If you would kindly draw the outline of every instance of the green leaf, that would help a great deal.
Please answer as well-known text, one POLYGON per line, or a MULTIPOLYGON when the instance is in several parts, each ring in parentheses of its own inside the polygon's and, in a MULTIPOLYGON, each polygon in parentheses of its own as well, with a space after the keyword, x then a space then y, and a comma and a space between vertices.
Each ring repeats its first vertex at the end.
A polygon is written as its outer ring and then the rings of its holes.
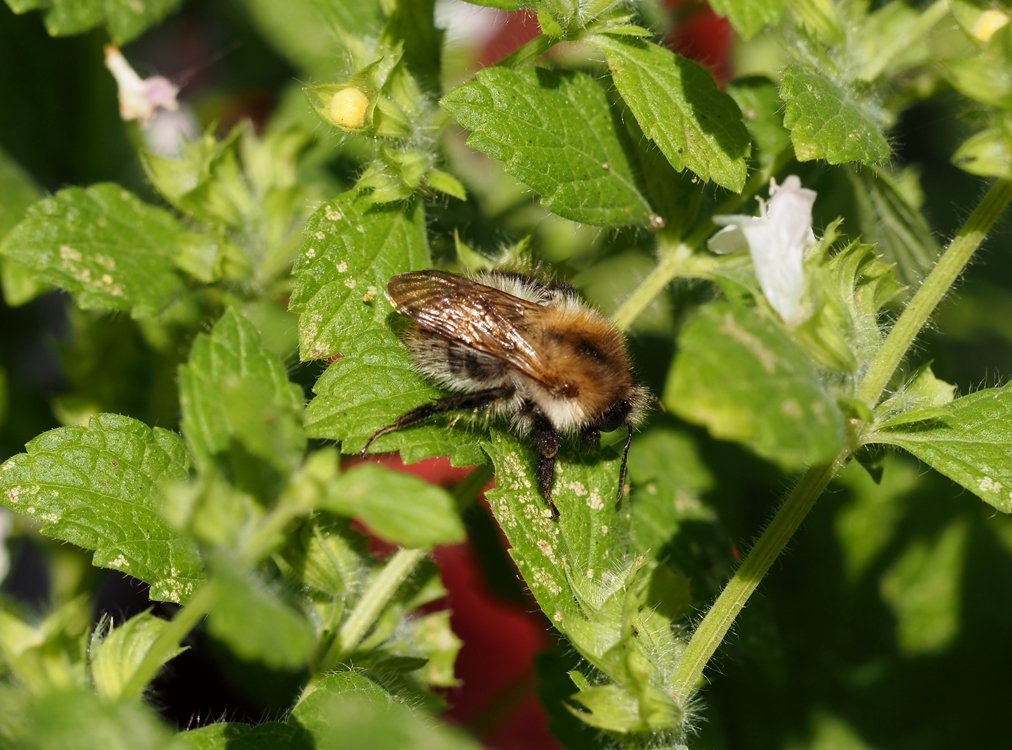
POLYGON ((187 364, 179 367, 179 381, 182 429, 199 469, 208 471, 222 461, 234 472, 261 473, 249 462, 267 464, 282 475, 291 472, 301 460, 306 444, 306 437, 302 427, 303 395, 301 389, 288 381, 284 364, 264 348, 257 329, 236 310, 228 309, 209 334, 201 334, 194 341, 187 364))
POLYGON ((479 744, 458 729, 444 724, 426 715, 417 713, 403 703, 396 700, 370 680, 360 674, 345 672, 326 676, 313 685, 293 709, 292 719, 311 733, 316 748, 343 747, 376 750, 479 750, 479 744))
MULTIPOLYGON (((27 173, 0 148, 0 241, 23 217, 28 208, 42 197, 42 192, 27 173)), ((45 289, 44 285, 35 280, 30 270, 10 258, 0 257, 0 282, 5 300, 11 307, 21 305, 31 300, 45 289)))
POLYGON ((944 73, 956 90, 974 101, 1003 110, 1006 118, 1012 109, 1012 76, 1008 73, 1012 64, 1012 28, 1009 27, 1006 15, 1006 25, 995 32, 983 50, 974 50, 965 57, 943 61, 944 73))
POLYGON ((800 161, 823 159, 833 164, 855 161, 870 165, 883 163, 888 160, 890 153, 889 144, 878 123, 880 116, 873 106, 849 90, 833 81, 817 69, 802 63, 793 63, 784 70, 779 94, 786 107, 784 123, 790 131, 795 153, 800 161))
POLYGON ((755 310, 725 303, 704 305, 699 314, 685 326, 679 338, 679 351, 665 387, 663 402, 671 411, 688 421, 704 425, 714 437, 744 443, 760 455, 791 471, 832 459, 843 445, 844 431, 843 418, 833 398, 825 391, 817 368, 779 324, 755 310))
MULTIPOLYGON (((306 409, 306 429, 309 437, 340 441, 342 452, 349 454, 359 451, 369 436, 407 411, 445 395, 417 372, 404 345, 388 328, 373 327, 359 332, 354 345, 354 352, 334 361, 314 386, 315 396, 306 409)), ((449 456, 455 465, 464 466, 486 463, 487 459, 477 443, 476 429, 458 414, 436 416, 422 424, 389 433, 377 439, 369 449, 373 452, 399 451, 403 459, 408 463, 434 456, 449 456)))
POLYGON ((784 0, 711 0, 710 6, 716 14, 726 17, 737 32, 745 39, 749 39, 767 26, 774 25, 778 22, 783 11, 784 0))
POLYGON ((653 141, 676 170, 688 169, 704 180, 711 181, 736 192, 743 188, 747 170, 746 159, 750 153, 749 138, 738 106, 730 96, 720 91, 706 69, 655 44, 631 37, 599 35, 592 42, 604 50, 616 89, 633 114, 644 134, 653 141))
MULTIPOLYGON (((10 675, 19 685, 35 694, 41 694, 73 685, 84 685, 88 680, 85 672, 86 634, 91 623, 92 605, 89 596, 84 594, 59 604, 39 621, 38 614, 23 612, 10 598, 0 601, 0 662, 6 675, 10 675)), ((6 719, 0 707, 0 724, 6 719)))
MULTIPOLYGON (((156 640, 168 624, 166 620, 154 616, 147 610, 129 619, 121 625, 113 627, 111 622, 100 623, 93 636, 90 648, 90 668, 92 680, 98 693, 102 696, 114 700, 119 698, 156 640)), ((180 646, 163 655, 162 665, 186 650, 180 646)))
POLYGON ((685 523, 714 521, 716 517, 713 509, 701 500, 701 496, 714 488, 715 480, 711 472, 704 463, 694 440, 690 435, 667 424, 653 424, 642 434, 635 435, 629 458, 629 476, 633 486, 631 542, 635 550, 657 557, 670 554, 666 547, 685 523))
POLYGON ((146 0, 142 3, 125 0, 6 0, 13 12, 20 13, 35 9, 43 11, 46 29, 51 36, 64 36, 80 33, 104 24, 113 42, 117 45, 122 45, 139 35, 148 28, 159 22, 178 7, 180 0, 146 0))
POLYGON ((296 280, 289 308, 299 314, 300 355, 303 361, 356 352, 361 331, 370 326, 381 326, 393 309, 383 295, 387 282, 396 273, 428 267, 431 263, 425 230, 425 219, 421 203, 413 202, 396 205, 371 206, 367 194, 348 192, 324 205, 311 217, 306 229, 307 238, 294 269, 296 280))
POLYGON ((853 168, 845 170, 853 186, 858 224, 863 240, 876 246, 876 251, 896 264, 899 278, 908 285, 915 286, 928 272, 941 252, 934 234, 923 213, 923 200, 914 174, 895 174, 885 169, 875 170, 853 168))
POLYGON ((513 70, 499 66, 480 70, 473 80, 451 91, 440 103, 471 133, 467 145, 503 163, 503 169, 540 194, 544 207, 560 216, 579 222, 602 226, 646 225, 652 210, 636 184, 614 114, 603 86, 591 75, 575 72, 565 73, 543 69, 513 70))
POLYGON ((883 423, 864 440, 869 443, 883 443, 902 447, 927 464, 1004 513, 1012 512, 1012 462, 1008 459, 1012 453, 1012 383, 1000 388, 985 389, 952 401, 943 406, 931 405, 908 410, 883 423))
POLYGON ((118 45, 122 45, 138 36, 149 27, 153 26, 173 12, 179 5, 182 0, 147 0, 142 5, 130 0, 100 0, 106 16, 105 22, 113 42, 118 45))
POLYGON ((741 110, 745 125, 752 139, 753 145, 752 156, 767 172, 771 169, 781 154, 791 148, 790 136, 783 124, 783 112, 775 84, 767 78, 751 77, 734 80, 728 85, 727 92, 735 101, 741 110))
POLYGON ((381 32, 383 19, 383 6, 379 0, 335 0, 303 2, 282 5, 273 0, 247 0, 244 7, 264 39, 294 64, 302 69, 336 75, 349 72, 346 68, 362 62, 361 57, 372 51, 372 45, 367 42, 376 39, 381 32), (334 55, 335 48, 349 51, 351 60, 345 59, 345 55, 334 55))
POLYGON ((168 212, 142 202, 125 189, 113 184, 98 184, 85 189, 69 188, 41 201, 30 208, 25 219, 6 236, 0 247, 0 253, 31 269, 39 280, 65 289, 74 295, 78 304, 85 309, 128 311, 137 318, 154 316, 166 307, 183 292, 183 284, 175 271, 174 260, 178 247, 188 236, 184 227, 168 212))
POLYGON ((9 508, 39 521, 43 534, 95 551, 93 564, 121 571, 150 584, 151 599, 179 602, 186 599, 203 576, 203 567, 194 543, 171 532, 159 513, 162 497, 159 483, 186 478, 190 464, 181 438, 161 428, 150 428, 130 418, 111 414, 94 415, 87 427, 64 427, 44 433, 27 444, 27 452, 12 457, 0 467, 0 500, 9 508))
POLYGON ((495 466, 496 488, 487 494, 490 506, 510 545, 510 553, 534 598, 551 622, 589 662, 619 688, 636 698, 638 718, 632 730, 671 728, 681 720, 681 711, 659 686, 667 684, 674 669, 677 648, 670 621, 647 604, 645 586, 649 578, 642 557, 632 555, 627 545, 629 516, 628 503, 616 508, 615 495, 620 459, 616 449, 603 449, 600 454, 580 457, 574 455, 577 446, 564 447, 557 464, 552 496, 560 515, 555 519, 536 487, 534 453, 511 434, 497 430, 484 446, 495 466))
POLYGON ((154 750, 182 750, 185 746, 177 742, 170 731, 158 719, 153 711, 140 703, 106 701, 91 690, 81 687, 53 691, 28 699, 11 746, 24 750, 61 750, 68 748, 115 750, 135 750, 139 748, 154 750))
POLYGON ((233 561, 224 561, 216 567, 212 583, 217 596, 216 605, 209 611, 207 626, 210 633, 226 643, 239 659, 258 662, 273 668, 299 669, 305 666, 316 644, 316 638, 310 624, 303 613, 281 599, 279 595, 260 580, 240 572, 233 561))
POLYGON ((360 518, 372 531, 385 540, 408 547, 426 548, 441 544, 462 542, 466 535, 452 497, 443 489, 410 475, 394 471, 375 465, 363 465, 341 475, 320 507, 338 515, 360 518))
POLYGON ((216 723, 195 729, 182 732, 176 736, 188 750, 263 750, 276 750, 280 748, 287 750, 317 750, 310 734, 296 723, 265 722, 255 725, 236 723, 216 723))
POLYGON ((254 199, 249 186, 244 179, 239 159, 238 142, 249 125, 240 125, 219 141, 209 132, 198 139, 186 142, 179 157, 168 157, 145 151, 140 151, 140 160, 148 178, 164 199, 181 211, 201 221, 238 228, 246 217, 253 213, 254 199))
POLYGON ((994 126, 976 133, 960 145, 952 157, 953 163, 965 171, 975 175, 1005 179, 1012 179, 1012 125, 1007 114, 1004 120, 994 126))

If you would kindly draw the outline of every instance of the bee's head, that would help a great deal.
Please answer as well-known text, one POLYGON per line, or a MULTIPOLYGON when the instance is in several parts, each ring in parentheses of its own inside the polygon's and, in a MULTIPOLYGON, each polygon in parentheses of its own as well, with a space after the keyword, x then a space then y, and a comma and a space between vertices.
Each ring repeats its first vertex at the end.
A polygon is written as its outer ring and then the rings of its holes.
POLYGON ((625 424, 628 420, 629 415, 632 409, 632 405, 630 401, 624 399, 615 403, 604 412, 598 421, 597 428, 603 432, 609 432, 614 430, 625 424))

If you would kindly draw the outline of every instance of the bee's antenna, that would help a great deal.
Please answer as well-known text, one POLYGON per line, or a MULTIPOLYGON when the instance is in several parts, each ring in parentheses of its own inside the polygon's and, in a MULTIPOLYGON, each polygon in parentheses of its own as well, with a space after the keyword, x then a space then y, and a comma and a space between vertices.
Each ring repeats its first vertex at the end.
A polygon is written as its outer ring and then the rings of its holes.
POLYGON ((620 504, 623 497, 627 470, 627 461, 633 433, 633 427, 630 422, 626 422, 627 432, 627 436, 623 450, 616 501, 616 507, 620 504))
POLYGON ((373 433, 367 440, 359 452, 359 457, 365 457, 369 448, 374 441, 383 435, 398 429, 399 425, 395 424, 391 424, 380 429, 373 433))

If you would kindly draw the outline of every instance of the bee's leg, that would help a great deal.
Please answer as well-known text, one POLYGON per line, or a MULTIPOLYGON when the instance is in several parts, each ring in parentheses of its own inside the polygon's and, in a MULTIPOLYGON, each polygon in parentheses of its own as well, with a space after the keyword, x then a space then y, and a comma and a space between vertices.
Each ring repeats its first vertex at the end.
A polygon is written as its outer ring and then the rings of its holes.
POLYGON ((555 518, 559 515, 558 511, 552 499, 552 489, 554 474, 555 461, 560 445, 560 438, 559 434, 545 416, 537 409, 531 406, 532 422, 532 435, 534 446, 539 455, 537 474, 540 493, 551 509, 555 518))
POLYGON ((373 442, 382 435, 407 427, 414 425, 436 414, 449 411, 478 408, 498 400, 511 397, 515 390, 511 387, 496 387, 475 392, 459 394, 448 396, 418 407, 407 412, 396 418, 392 424, 382 427, 370 436, 360 451, 360 455, 364 456, 373 442))

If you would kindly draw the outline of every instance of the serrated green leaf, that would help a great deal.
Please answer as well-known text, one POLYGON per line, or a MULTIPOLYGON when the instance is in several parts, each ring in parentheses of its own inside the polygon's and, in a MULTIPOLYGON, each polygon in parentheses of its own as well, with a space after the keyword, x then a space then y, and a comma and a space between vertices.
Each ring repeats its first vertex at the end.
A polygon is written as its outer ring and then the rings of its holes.
POLYGON ((888 420, 891 426, 906 423, 921 421, 944 414, 944 407, 955 399, 955 386, 936 377, 928 363, 922 366, 900 389, 877 407, 876 411, 881 414, 889 415, 888 420))
POLYGON ((180 602, 185 600, 205 574, 195 544, 171 531, 160 515, 161 482, 183 480, 189 473, 189 460, 181 438, 161 428, 151 428, 130 418, 111 414, 94 415, 87 427, 66 427, 45 432, 26 445, 27 452, 16 455, 0 466, 0 503, 39 522, 44 534, 94 551, 93 564, 121 571, 150 584, 151 599, 180 602))
POLYGON ((150 0, 140 3, 129 0, 7 0, 7 4, 18 14, 35 9, 43 11, 46 29, 51 36, 65 36, 83 32, 102 24, 106 26, 112 41, 118 45, 124 44, 164 18, 180 4, 180 0, 150 0))
POLYGON ((216 723, 179 733, 176 738, 189 750, 272 750, 318 750, 310 734, 296 723, 264 722, 256 725, 237 723, 216 723))
POLYGON ((225 642, 240 659, 256 661, 274 668, 295 669, 304 667, 317 641, 313 629, 303 613, 281 599, 278 594, 251 574, 243 574, 235 566, 234 562, 223 561, 216 569, 212 582, 217 598, 208 615, 207 627, 211 634, 225 642))
POLYGON ((282 475, 290 473, 301 460, 307 438, 302 427, 303 395, 301 389, 288 381, 284 364, 264 348, 257 329, 235 309, 228 309, 209 334, 201 334, 194 341, 187 364, 179 367, 181 426, 199 469, 206 471, 223 462, 234 472, 257 472, 255 468, 247 465, 251 457, 272 467, 282 475))
POLYGON ((654 142, 676 170, 688 169, 701 178, 737 192, 743 188, 747 170, 746 159, 750 151, 749 138, 738 106, 732 98, 718 89, 711 75, 705 68, 658 45, 630 37, 599 35, 592 39, 605 53, 615 86, 645 135, 654 142))
POLYGON ((431 263, 425 229, 425 219, 421 203, 373 206, 366 195, 350 191, 322 206, 307 223, 306 241, 294 268, 296 282, 289 308, 299 314, 300 355, 303 361, 356 352, 361 331, 371 326, 382 326, 392 309, 384 294, 387 282, 396 273, 428 267, 431 263))
POLYGON ((978 391, 940 406, 927 406, 908 410, 881 424, 864 442, 883 443, 904 448, 922 461, 1004 513, 1012 512, 1012 405, 1012 383, 1003 387, 978 391))
POLYGON ((749 39, 767 26, 774 25, 778 22, 783 11, 784 0, 711 0, 710 6, 716 14, 726 17, 737 32, 745 39, 749 39))
POLYGON ((660 711, 644 716, 642 701, 628 690, 616 684, 591 685, 574 678, 580 689, 571 699, 587 710, 569 709, 579 718, 592 726, 611 732, 617 732, 623 734, 666 729, 676 724, 681 715, 674 703, 670 699, 657 701, 660 711))
POLYGON ((153 711, 140 703, 106 701, 91 690, 83 687, 49 692, 28 700, 20 726, 11 746, 24 750, 61 750, 68 748, 115 750, 134 750, 140 747, 152 750, 182 750, 185 746, 178 742, 168 728, 164 726, 153 711))
POLYGON ((248 185, 244 180, 239 158, 238 143, 248 125, 239 125, 220 141, 210 132, 197 139, 185 143, 181 154, 177 157, 169 157, 145 151, 140 152, 140 161, 149 180, 163 198, 178 209, 201 221, 238 228, 246 217, 252 213, 254 198, 248 185))
POLYGON ((397 701, 376 684, 362 675, 349 671, 325 676, 310 688, 292 711, 292 718, 310 733, 317 748, 341 747, 377 750, 479 750, 479 744, 457 729, 441 723, 429 716, 417 714, 402 702, 397 701))
POLYGON ((704 425, 714 437, 745 443, 760 455, 791 471, 832 459, 843 445, 844 431, 843 418, 835 402, 823 386, 817 368, 780 325, 754 310, 721 302, 704 306, 698 315, 685 326, 679 338, 679 352, 666 384, 663 401, 670 411, 691 422, 704 425))
POLYGON ((823 159, 832 164, 855 161, 870 165, 884 163, 890 156, 889 144, 878 123, 879 116, 874 106, 833 81, 817 69, 803 63, 793 63, 784 70, 779 94, 786 107, 784 124, 790 130, 796 156, 801 161, 823 159))
POLYGON ((574 461, 576 447, 564 448, 557 464, 552 496, 560 515, 555 519, 538 491, 535 476, 536 457, 511 434, 494 430, 492 440, 483 444, 495 464, 496 488, 487 494, 491 509, 510 544, 510 553, 534 598, 556 628, 565 635, 575 649, 599 671, 635 697, 641 723, 636 728, 671 728, 681 719, 681 712, 658 686, 668 684, 677 652, 670 620, 646 605, 644 588, 648 578, 643 558, 632 556, 627 544, 629 515, 628 506, 616 508, 614 491, 620 462, 618 452, 612 449, 574 461))
POLYGON ((440 103, 465 127, 472 131, 467 141, 471 147, 502 162, 504 170, 540 194, 543 207, 565 218, 599 226, 645 225, 652 210, 637 186, 608 98, 602 85, 589 74, 535 69, 517 70, 494 66, 480 71, 473 80, 451 91, 440 103))
MULTIPOLYGON (((358 452, 370 435, 408 411, 446 395, 416 372, 406 348, 388 328, 371 328, 363 331, 356 337, 354 352, 334 361, 314 386, 315 396, 306 409, 306 429, 309 437, 340 441, 345 454, 358 452)), ((449 456, 455 465, 464 466, 486 463, 487 459, 477 443, 476 430, 456 414, 436 416, 422 424, 389 433, 377 439, 370 448, 371 452, 399 451, 407 463, 434 456, 449 456)))
POLYGON ((183 285, 175 270, 174 258, 187 235, 185 228, 168 212, 142 202, 125 189, 113 184, 99 184, 86 188, 69 188, 39 202, 30 208, 25 219, 6 236, 0 247, 0 253, 31 269, 38 279, 70 291, 82 308, 127 311, 135 318, 155 316, 183 292, 183 285))
POLYGON ((952 162, 965 171, 975 175, 1005 179, 1012 179, 1012 125, 1008 117, 992 127, 976 133, 960 145, 952 157, 952 162))
MULTIPOLYGON (((101 624, 93 637, 90 649, 90 669, 92 680, 98 693, 102 696, 114 700, 119 698, 156 641, 168 624, 166 620, 153 616, 149 610, 132 617, 122 624, 114 627, 111 623, 101 624), (111 629, 107 632, 103 632, 106 626, 111 629)), ((169 653, 161 654, 161 664, 166 663, 186 649, 177 646, 169 653)))
POLYGON ((453 631, 450 622, 451 614, 449 610, 443 610, 412 619, 407 624, 408 631, 405 635, 405 640, 412 651, 426 658, 426 664, 422 668, 423 678, 427 684, 442 687, 451 687, 459 684, 454 672, 454 665, 462 642, 453 631))
POLYGON ((381 538, 407 547, 426 548, 441 544, 460 542, 465 538, 464 528, 457 513, 453 499, 446 491, 413 476, 374 465, 363 465, 342 474, 333 485, 321 508, 339 515, 359 518, 381 538))

